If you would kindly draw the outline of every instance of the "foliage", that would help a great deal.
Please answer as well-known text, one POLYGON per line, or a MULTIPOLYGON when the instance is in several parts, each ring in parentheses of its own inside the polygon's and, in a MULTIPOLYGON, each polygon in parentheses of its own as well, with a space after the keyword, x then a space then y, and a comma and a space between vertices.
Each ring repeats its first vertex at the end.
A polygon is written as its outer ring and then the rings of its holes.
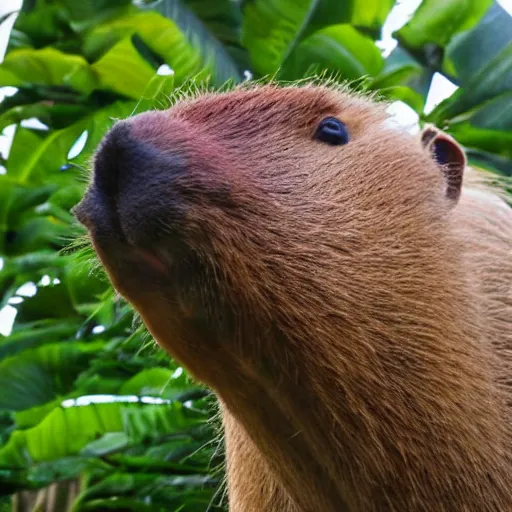
POLYGON ((384 23, 396 2, 392 0, 166 0, 155 1, 107 0, 26 0, 11 33, 7 55, 0 67, 0 86, 16 86, 17 92, 0 103, 0 129, 15 125, 15 136, 0 181, 0 307, 16 307, 17 315, 11 336, 0 338, 0 491, 5 496, 25 490, 37 490, 56 482, 78 478, 79 490, 73 498, 73 510, 148 510, 203 511, 223 508, 215 494, 222 478, 212 397, 149 340, 127 304, 113 293, 103 273, 88 260, 64 248, 82 232, 69 212, 83 194, 91 152, 114 120, 153 108, 166 108, 168 95, 188 82, 214 85, 244 80, 248 70, 255 78, 271 76, 286 82, 324 72, 364 89, 379 91, 384 97, 405 102, 420 115, 421 121, 433 122, 450 132, 466 147, 471 162, 503 174, 512 175, 512 18, 493 0, 424 0, 410 21, 395 34, 399 45, 386 57, 377 44, 384 23), (428 114, 423 110, 434 73, 442 73, 460 88, 428 114), (29 127, 25 120, 36 118, 47 128, 29 127), (156 73, 165 64, 173 71, 170 75, 156 73), (106 404, 99 398, 111 394, 106 404))

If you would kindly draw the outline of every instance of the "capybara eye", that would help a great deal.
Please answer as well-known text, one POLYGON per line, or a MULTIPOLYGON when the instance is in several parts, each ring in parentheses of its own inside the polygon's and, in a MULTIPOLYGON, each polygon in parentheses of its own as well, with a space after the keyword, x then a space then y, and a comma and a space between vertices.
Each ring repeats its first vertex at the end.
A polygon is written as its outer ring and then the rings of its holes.
POLYGON ((350 137, 346 125, 341 121, 334 117, 327 117, 321 121, 316 130, 314 137, 318 140, 326 143, 330 145, 343 145, 349 142, 350 137))

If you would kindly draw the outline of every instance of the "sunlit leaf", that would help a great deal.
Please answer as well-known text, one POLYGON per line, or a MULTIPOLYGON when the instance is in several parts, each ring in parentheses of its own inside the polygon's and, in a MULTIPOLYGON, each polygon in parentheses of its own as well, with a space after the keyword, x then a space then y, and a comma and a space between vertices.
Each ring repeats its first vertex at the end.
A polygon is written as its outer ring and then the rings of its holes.
POLYGON ((144 439, 150 439, 173 433, 177 433, 197 423, 198 416, 203 419, 203 414, 186 409, 178 403, 167 405, 144 405, 120 403, 104 403, 55 409, 37 425, 26 430, 16 430, 11 436, 7 444, 0 448, 0 465, 23 467, 33 462, 50 461, 62 457, 78 454, 84 446, 108 432, 125 432, 134 443, 144 439), (56 436, 57 431, 60 435, 56 436))
POLYGON ((363 29, 365 34, 371 33, 372 37, 379 38, 382 27, 388 15, 395 4, 395 0, 348 0, 344 1, 332 0, 320 0, 317 4, 313 15, 305 30, 305 35, 309 35, 314 32, 330 25, 341 24, 350 24, 359 29, 363 29))
POLYGON ((82 56, 65 54, 53 48, 45 48, 40 50, 26 49, 21 49, 8 53, 0 67, 0 86, 14 86, 38 84, 60 86, 68 86, 85 95, 89 94, 97 85, 96 78, 87 61, 82 56))
POLYGON ((99 83, 102 88, 106 88, 132 99, 139 99, 143 93, 147 85, 155 73, 156 70, 147 63, 135 48, 130 37, 126 37, 117 43, 104 55, 96 62, 91 67, 98 77, 99 83))
POLYGON ((492 4, 492 0, 423 0, 416 12, 408 23, 395 34, 401 42, 409 49, 419 49, 428 44, 435 44, 444 47, 455 34, 470 29, 475 26, 492 4))
POLYGON ((10 179, 15 179, 21 184, 41 182, 50 173, 56 173, 67 160, 67 155, 73 144, 84 129, 83 120, 64 129, 51 132, 38 132, 34 130, 20 127, 17 128, 7 162, 7 167, 10 179), (31 147, 31 151, 27 151, 27 147, 31 147))

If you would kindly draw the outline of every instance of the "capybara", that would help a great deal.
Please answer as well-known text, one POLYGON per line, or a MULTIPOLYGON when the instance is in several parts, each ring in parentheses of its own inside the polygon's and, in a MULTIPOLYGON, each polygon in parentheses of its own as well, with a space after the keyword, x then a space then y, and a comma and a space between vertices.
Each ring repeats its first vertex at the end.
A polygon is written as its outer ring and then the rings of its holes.
POLYGON ((464 151, 450 136, 429 125, 418 135, 409 134, 389 122, 385 104, 331 85, 282 86, 271 84, 238 87, 223 93, 205 92, 178 102, 167 110, 147 112, 114 124, 95 154, 93 179, 75 214, 88 229, 96 250, 116 289, 133 305, 158 343, 217 394, 224 420, 230 510, 237 512, 373 512, 457 512, 512 511, 512 210, 499 192, 491 189, 484 174, 467 168, 464 151))

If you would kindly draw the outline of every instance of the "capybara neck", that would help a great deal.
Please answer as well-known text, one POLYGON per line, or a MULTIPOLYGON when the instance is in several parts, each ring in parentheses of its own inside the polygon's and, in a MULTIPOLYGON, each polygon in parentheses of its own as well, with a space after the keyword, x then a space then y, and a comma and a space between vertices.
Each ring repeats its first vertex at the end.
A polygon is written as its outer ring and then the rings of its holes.
POLYGON ((146 113, 116 124, 97 150, 93 180, 76 214, 89 229, 97 251, 116 288, 134 305, 157 341, 200 380, 212 387, 219 399, 225 423, 230 509, 235 512, 512 511, 511 373, 512 361, 512 212, 504 202, 476 181, 479 175, 467 170, 464 152, 452 138, 429 125, 419 137, 405 133, 388 123, 383 105, 343 91, 317 86, 294 87, 256 86, 221 94, 207 94, 178 103, 167 111, 146 113))

